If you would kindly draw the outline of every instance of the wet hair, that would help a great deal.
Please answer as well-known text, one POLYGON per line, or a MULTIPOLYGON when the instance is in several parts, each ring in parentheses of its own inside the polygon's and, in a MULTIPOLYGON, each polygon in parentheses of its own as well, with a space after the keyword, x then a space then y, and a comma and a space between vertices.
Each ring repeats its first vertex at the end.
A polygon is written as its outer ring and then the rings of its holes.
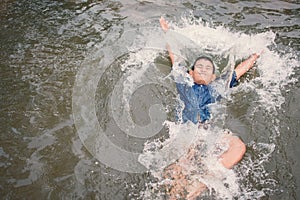
POLYGON ((200 59, 206 60, 210 62, 211 62, 211 63, 213 67, 213 74, 215 74, 215 67, 214 63, 211 58, 210 58, 206 56, 201 56, 197 58, 193 64, 190 69, 193 70, 194 70, 194 67, 197 61, 202 60, 200 59))

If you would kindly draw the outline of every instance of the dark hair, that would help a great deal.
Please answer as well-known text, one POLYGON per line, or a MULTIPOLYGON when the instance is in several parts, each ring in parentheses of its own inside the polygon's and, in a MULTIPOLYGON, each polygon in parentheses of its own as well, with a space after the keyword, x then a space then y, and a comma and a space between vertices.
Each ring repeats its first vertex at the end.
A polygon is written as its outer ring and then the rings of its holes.
POLYGON ((210 58, 206 56, 201 56, 197 58, 193 64, 190 69, 193 70, 194 70, 194 67, 197 61, 202 60, 200 59, 206 60, 210 62, 211 62, 211 63, 213 67, 213 75, 215 72, 215 66, 211 58, 210 58))

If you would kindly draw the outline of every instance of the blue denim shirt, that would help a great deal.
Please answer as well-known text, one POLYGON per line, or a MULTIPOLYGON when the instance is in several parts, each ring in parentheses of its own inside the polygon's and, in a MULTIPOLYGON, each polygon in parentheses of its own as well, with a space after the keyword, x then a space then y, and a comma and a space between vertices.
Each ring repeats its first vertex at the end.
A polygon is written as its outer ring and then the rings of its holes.
MULTIPOLYGON (((176 83, 176 85, 180 98, 184 103, 184 108, 182 112, 182 120, 183 122, 187 122, 189 120, 196 124, 200 121, 200 122, 204 122, 210 119, 209 104, 214 103, 221 98, 220 94, 219 94, 213 89, 211 85, 200 85, 195 83, 195 84, 191 86, 187 84, 180 83, 176 83)), ((234 71, 230 84, 230 87, 237 85, 236 75, 234 71)))

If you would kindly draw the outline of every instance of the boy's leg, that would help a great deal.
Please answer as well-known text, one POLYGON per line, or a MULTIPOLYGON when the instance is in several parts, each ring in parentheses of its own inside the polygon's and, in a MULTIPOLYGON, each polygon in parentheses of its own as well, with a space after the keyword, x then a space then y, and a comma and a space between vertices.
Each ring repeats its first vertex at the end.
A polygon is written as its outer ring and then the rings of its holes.
POLYGON ((188 200, 192 200, 196 199, 199 195, 207 189, 206 185, 201 182, 197 180, 194 180, 190 182, 189 185, 186 186, 186 190, 188 194, 187 195, 186 199, 188 200))
MULTIPOLYGON (((180 164, 175 163, 170 165, 164 171, 164 178, 170 179, 171 183, 167 184, 167 192, 170 200, 181 198, 183 198, 189 200, 194 200, 198 196, 204 191, 207 189, 206 185, 197 180, 188 180, 186 177, 185 171, 184 167, 180 166, 181 165, 179 164, 188 165, 188 161, 190 161, 189 159, 184 157, 184 158, 179 159, 180 164)), ((191 149, 187 155, 187 157, 191 156, 192 153, 193 155, 193 149, 191 149)))
POLYGON ((176 163, 174 163, 165 168, 163 174, 163 175, 165 179, 169 179, 169 182, 165 184, 166 186, 167 191, 166 191, 168 195, 168 199, 173 200, 179 199, 177 198, 180 197, 184 197, 186 184, 187 185, 188 185, 188 181, 183 173, 183 170, 181 166, 176 163))
POLYGON ((229 140, 229 147, 227 151, 220 156, 220 160, 224 167, 230 169, 242 159, 246 151, 246 146, 237 136, 227 135, 226 134, 225 139, 229 140))
MULTIPOLYGON (((182 197, 184 192, 184 190, 188 193, 186 197, 188 199, 194 199, 207 189, 206 185, 196 180, 192 181, 188 181, 185 177, 184 170, 181 166, 176 163, 169 165, 164 171, 164 177, 172 180, 173 184, 171 184, 171 188, 168 192, 171 199, 177 199, 178 195, 182 197)), ((227 151, 220 156, 220 161, 223 165, 225 167, 229 169, 231 168, 241 160, 246 151, 246 146, 238 137, 230 135, 226 135, 224 138, 229 141, 229 147, 227 151)), ((194 150, 190 149, 186 157, 179 159, 180 164, 188 164, 188 162, 194 154, 194 150)))

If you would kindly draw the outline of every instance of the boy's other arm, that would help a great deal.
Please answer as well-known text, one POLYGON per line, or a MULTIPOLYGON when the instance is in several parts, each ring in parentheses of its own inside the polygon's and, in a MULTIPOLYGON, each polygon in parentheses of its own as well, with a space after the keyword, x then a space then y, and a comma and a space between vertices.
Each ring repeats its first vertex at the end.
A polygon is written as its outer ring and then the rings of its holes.
POLYGON ((259 57, 260 55, 256 53, 253 54, 247 59, 241 63, 235 68, 236 76, 236 80, 237 80, 249 70, 253 67, 256 61, 259 57))
MULTIPOLYGON (((160 22, 161 27, 166 34, 167 30, 168 32, 169 26, 166 20, 162 17, 161 17, 159 21, 160 21, 160 22)), ((169 44, 167 44, 166 47, 169 54, 169 56, 171 60, 172 66, 174 63, 174 55, 169 44)))
POLYGON ((167 44, 166 47, 168 51, 169 56, 171 60, 172 65, 173 67, 174 62, 174 58, 175 60, 174 55, 169 44, 167 44))

